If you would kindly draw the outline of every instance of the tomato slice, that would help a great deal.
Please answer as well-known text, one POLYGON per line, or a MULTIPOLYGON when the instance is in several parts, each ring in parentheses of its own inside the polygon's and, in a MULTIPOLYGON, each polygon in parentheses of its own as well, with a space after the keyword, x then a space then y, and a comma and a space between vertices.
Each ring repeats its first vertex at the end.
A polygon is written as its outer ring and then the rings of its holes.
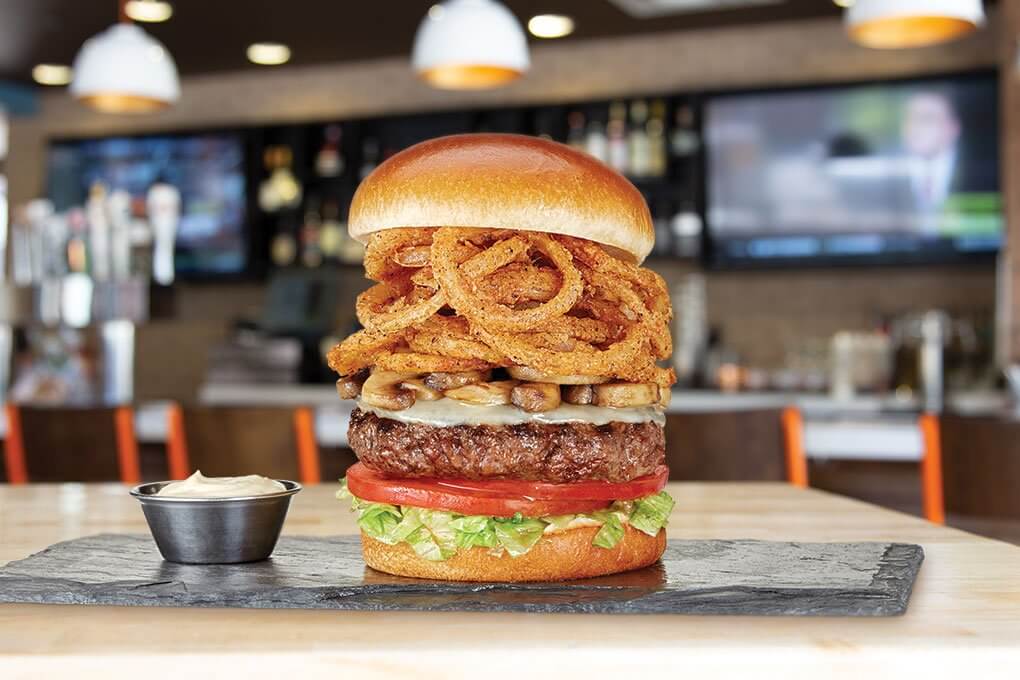
POLYGON ((447 479, 429 480, 441 487, 468 493, 478 493, 490 496, 519 496, 539 500, 562 500, 566 499, 587 500, 630 500, 650 495, 662 490, 667 483, 669 472, 668 466, 662 465, 657 467, 653 473, 626 482, 618 483, 599 480, 590 480, 567 483, 497 479, 489 480, 451 480, 447 479))
POLYGON ((353 495, 368 501, 448 510, 462 514, 510 517, 519 512, 529 517, 590 512, 607 507, 612 500, 627 500, 658 492, 664 485, 669 471, 664 465, 651 475, 623 483, 591 481, 562 484, 513 480, 445 480, 386 477, 358 462, 347 471, 347 487, 353 495))

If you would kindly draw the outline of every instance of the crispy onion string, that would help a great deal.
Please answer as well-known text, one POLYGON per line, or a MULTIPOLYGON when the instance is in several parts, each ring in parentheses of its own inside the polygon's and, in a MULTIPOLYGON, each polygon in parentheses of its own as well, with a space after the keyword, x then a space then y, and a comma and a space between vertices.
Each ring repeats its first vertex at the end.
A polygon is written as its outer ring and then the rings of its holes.
POLYGON ((480 359, 466 359, 440 355, 436 355, 413 352, 393 352, 379 354, 375 359, 374 365, 382 370, 417 373, 438 372, 462 372, 476 370, 483 370, 490 367, 489 363, 480 359))
POLYGON ((481 370, 497 367, 526 366, 543 374, 650 382, 666 387, 676 380, 672 370, 659 367, 654 360, 668 357, 671 350, 669 327, 671 313, 666 285, 657 274, 615 258, 595 243, 572 237, 519 231, 455 228, 391 229, 372 236, 365 256, 366 275, 380 282, 359 296, 355 311, 366 329, 353 335, 330 352, 329 367, 345 376, 370 366, 386 370, 421 373, 481 370))
MULTIPOLYGON (((571 254, 562 246, 543 234, 530 233, 520 237, 528 239, 530 247, 545 255, 559 270, 563 278, 562 286, 555 296, 548 301, 532 308, 517 310, 482 297, 472 290, 473 284, 449 255, 461 238, 469 235, 470 230, 444 228, 437 231, 433 238, 432 251, 432 264, 434 276, 447 296, 448 301, 457 312, 473 322, 494 330, 511 331, 525 331, 530 330, 551 319, 565 314, 576 302, 580 296, 583 285, 578 269, 573 266, 571 254)), ((483 272, 488 266, 478 265, 483 272)), ((493 260, 497 262, 501 259, 494 256, 493 260)), ((504 254, 511 251, 506 247, 504 254)), ((484 256, 484 252, 476 257, 484 256)))
POLYGON ((425 321, 442 308, 445 303, 445 296, 443 292, 428 291, 432 295, 419 301, 414 299, 416 292, 408 280, 396 283, 384 282, 370 288, 358 296, 356 303, 356 314, 358 319, 367 329, 380 333, 391 333, 425 321))

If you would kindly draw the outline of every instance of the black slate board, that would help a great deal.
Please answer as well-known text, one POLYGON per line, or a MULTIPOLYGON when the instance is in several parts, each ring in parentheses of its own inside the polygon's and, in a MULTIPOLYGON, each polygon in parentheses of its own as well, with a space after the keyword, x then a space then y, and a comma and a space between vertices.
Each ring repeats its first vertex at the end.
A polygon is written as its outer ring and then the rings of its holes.
POLYGON ((473 584, 429 581, 390 576, 367 568, 361 560, 359 537, 283 537, 270 561, 238 565, 179 565, 163 561, 149 536, 104 534, 67 541, 0 568, 0 602, 123 605, 374 610, 485 611, 629 614, 712 614, 890 616, 904 613, 924 553, 919 545, 893 543, 791 543, 748 540, 671 540, 660 564, 638 571, 593 579, 547 584, 473 584))

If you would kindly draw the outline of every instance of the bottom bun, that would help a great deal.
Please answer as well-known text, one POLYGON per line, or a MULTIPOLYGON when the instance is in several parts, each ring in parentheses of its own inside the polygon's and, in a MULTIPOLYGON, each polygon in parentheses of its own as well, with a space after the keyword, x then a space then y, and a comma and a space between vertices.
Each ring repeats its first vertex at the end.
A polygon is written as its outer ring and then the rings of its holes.
POLYGON ((363 560, 373 569, 395 575, 439 580, 493 582, 553 581, 593 577, 639 569, 655 563, 663 554, 666 544, 665 529, 652 537, 626 525, 624 536, 613 549, 600 548, 591 543, 599 527, 586 527, 545 535, 525 554, 515 557, 506 554, 494 555, 486 548, 476 547, 460 551, 445 561, 429 561, 418 556, 408 543, 388 545, 362 533, 363 560))

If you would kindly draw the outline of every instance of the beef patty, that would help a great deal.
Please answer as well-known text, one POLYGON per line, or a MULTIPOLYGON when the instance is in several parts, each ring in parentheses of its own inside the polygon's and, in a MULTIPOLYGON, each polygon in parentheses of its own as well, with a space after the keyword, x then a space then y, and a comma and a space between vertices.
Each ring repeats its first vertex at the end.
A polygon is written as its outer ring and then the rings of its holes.
POLYGON ((506 478, 555 482, 570 482, 590 479, 623 482, 651 473, 666 459, 663 427, 653 422, 635 423, 613 422, 602 426, 585 423, 492 425, 460 425, 441 427, 382 418, 356 408, 352 413, 348 437, 350 445, 361 462, 378 472, 395 476, 469 479, 506 478))

